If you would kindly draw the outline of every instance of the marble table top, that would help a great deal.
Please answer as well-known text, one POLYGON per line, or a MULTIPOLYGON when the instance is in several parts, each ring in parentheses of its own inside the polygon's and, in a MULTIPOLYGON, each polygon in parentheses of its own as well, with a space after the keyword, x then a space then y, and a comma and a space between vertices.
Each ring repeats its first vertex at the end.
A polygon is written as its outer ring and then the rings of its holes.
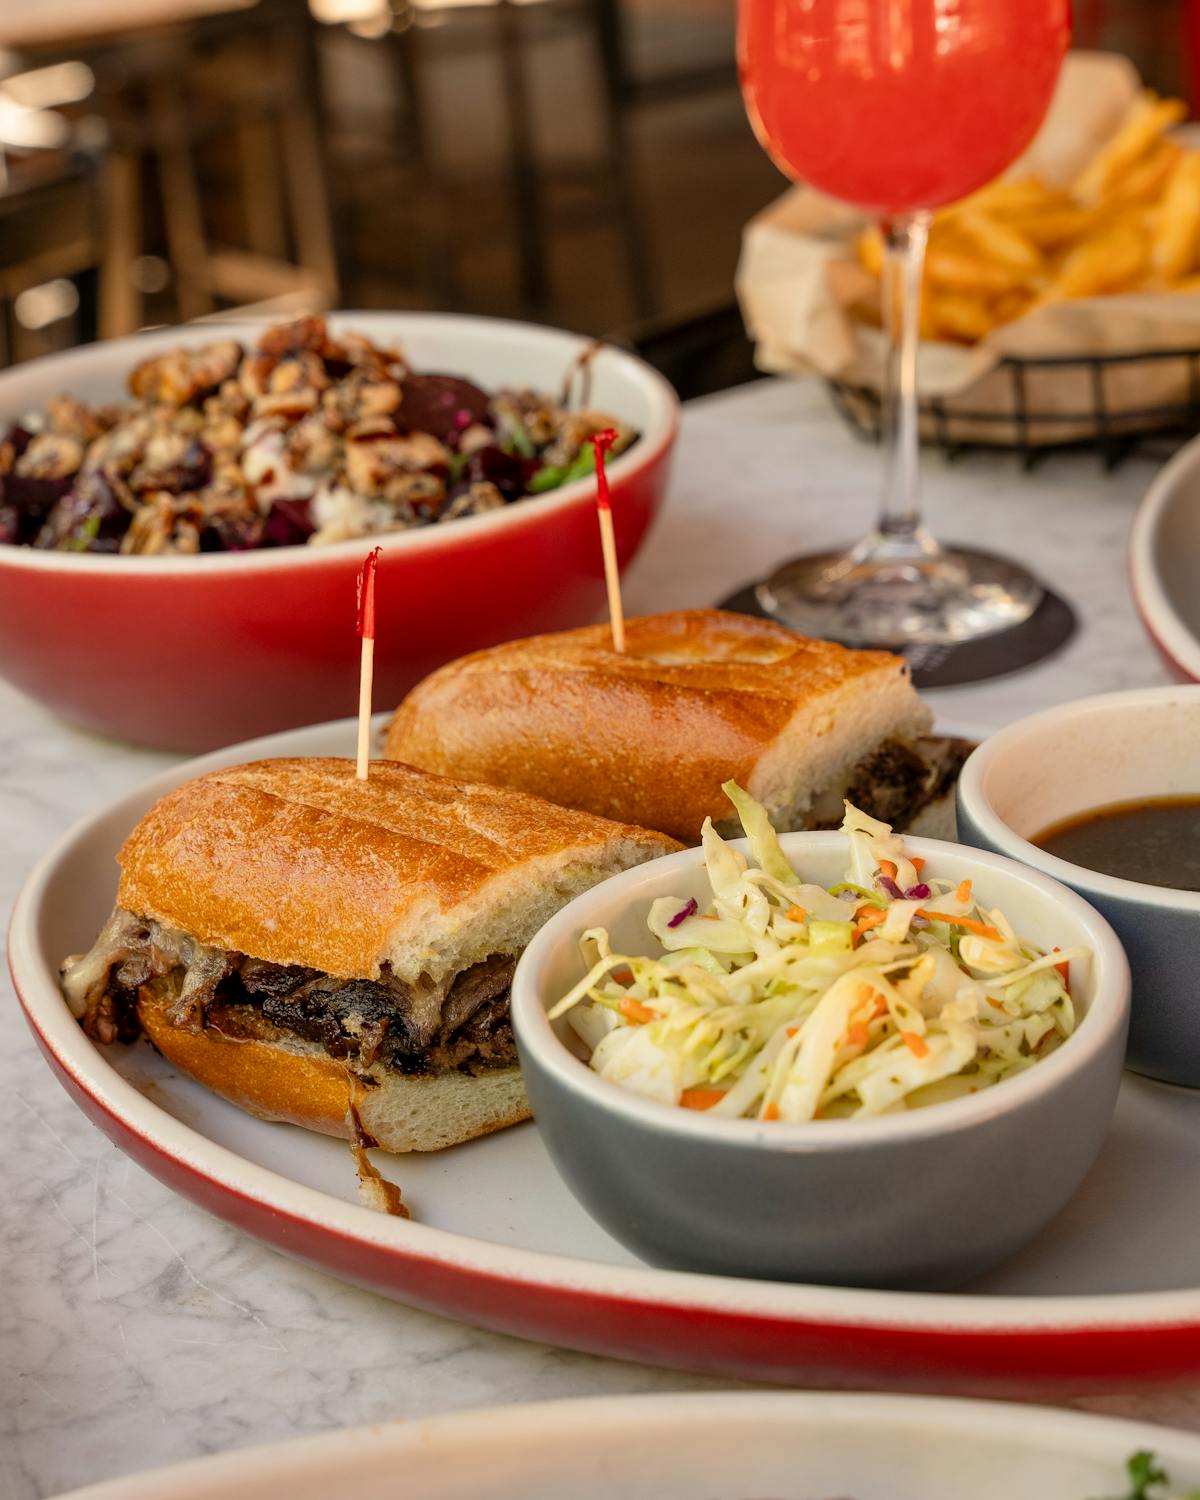
MULTIPOLYGON (((732 1384, 519 1342, 388 1303, 275 1254, 176 1196, 132 1164, 78 1112, 42 1062, 23 1025, 6 975, 0 999, 8 1023, 0 1062, 0 1500, 26 1500, 205 1453, 353 1424, 500 1403, 592 1394, 715 1388, 732 1384)), ((624 586, 633 613, 715 601, 795 552, 843 542, 869 525, 877 482, 877 454, 846 431, 814 385, 765 382, 689 406, 668 508, 624 586)), ((1082 628, 1061 655, 1017 675, 928 695, 946 723, 995 726, 1042 706, 1091 693, 1167 680, 1134 615, 1124 576, 1125 534, 1156 465, 1140 458, 1107 475, 1093 456, 1058 456, 1025 475, 1011 456, 977 456, 952 465, 931 454, 925 466, 929 520, 937 534, 1024 556, 1078 608, 1082 628)), ((169 764, 172 757, 100 741, 60 724, 37 706, 0 684, 0 906, 7 910, 29 866, 67 825, 169 764)), ((1200 1430, 1200 1392, 1129 1393, 1071 1404, 1200 1430)))

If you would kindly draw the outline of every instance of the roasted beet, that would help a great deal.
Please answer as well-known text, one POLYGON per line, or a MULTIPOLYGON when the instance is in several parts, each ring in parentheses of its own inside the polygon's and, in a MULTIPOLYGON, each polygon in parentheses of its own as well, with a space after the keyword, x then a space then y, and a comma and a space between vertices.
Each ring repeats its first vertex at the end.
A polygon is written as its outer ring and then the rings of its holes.
POLYGON ((471 454, 465 465, 462 477, 467 486, 474 482, 487 481, 493 483, 508 502, 526 494, 530 465, 529 461, 493 445, 489 445, 471 454))
POLYGON ((207 447, 198 440, 193 440, 188 446, 178 467, 162 477, 161 487, 176 493, 190 492, 201 489, 211 481, 213 469, 212 456, 207 447))
POLYGON ((311 514, 311 501, 304 498, 275 500, 267 515, 259 546, 270 547, 304 544, 316 529, 311 514))
POLYGON ((475 385, 462 378, 445 375, 409 375, 401 382, 402 397, 400 408, 394 419, 398 430, 428 432, 451 446, 455 445, 460 434, 469 426, 488 421, 489 397, 475 385))
POLYGON ((32 543, 48 517, 63 497, 72 489, 74 475, 51 479, 34 478, 11 473, 0 477, 0 508, 14 510, 18 517, 18 532, 16 540, 23 543, 32 543))
POLYGON ((120 543, 131 522, 131 512, 122 505, 106 475, 101 470, 78 475, 75 489, 62 497, 50 513, 34 540, 34 545, 40 549, 113 553, 119 551, 120 543))
POLYGON ((233 552, 252 550, 264 544, 263 540, 264 522, 259 516, 218 514, 210 519, 201 527, 199 535, 200 552, 228 551, 233 552))
POLYGON ((19 423, 15 423, 7 430, 2 441, 12 446, 14 457, 19 459, 31 443, 34 434, 19 423))

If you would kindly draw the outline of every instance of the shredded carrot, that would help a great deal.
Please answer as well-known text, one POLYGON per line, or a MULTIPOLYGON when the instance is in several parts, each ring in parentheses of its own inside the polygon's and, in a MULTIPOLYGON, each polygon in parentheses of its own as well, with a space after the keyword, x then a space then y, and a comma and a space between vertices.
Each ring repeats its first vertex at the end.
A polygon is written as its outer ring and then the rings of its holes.
POLYGON ((808 919, 808 913, 806 909, 793 903, 786 911, 785 915, 787 919, 796 923, 801 924, 805 923, 808 919))
POLYGON ((771 1102, 762 1112, 761 1119, 768 1121, 778 1121, 780 1118, 780 1111, 777 1104, 771 1102))
POLYGON ((894 862, 882 858, 879 862, 879 867, 882 874, 886 877, 894 881, 897 874, 897 867, 894 862))
POLYGON ((882 996, 877 996, 872 1019, 881 1017, 887 1013, 889 1008, 886 999, 882 996))
POLYGON ((620 965, 611 971, 611 978, 618 984, 627 986, 633 983, 634 977, 631 967, 627 965, 620 965))
POLYGON ((797 1026, 790 1026, 786 1028, 786 1034, 788 1038, 791 1038, 798 1034, 800 1028, 797 1026))
POLYGON ((899 1033, 902 1039, 914 1056, 922 1058, 928 1055, 929 1049, 926 1043, 919 1033, 909 1031, 899 1033))
POLYGON ((886 918, 886 912, 879 907, 869 906, 862 909, 857 913, 855 926, 859 934, 881 924, 886 918))
POLYGON ((970 879, 964 879, 959 884, 955 892, 955 899, 963 903, 969 902, 971 898, 972 887, 972 883, 970 879))
MULTIPOLYGON (((1054 965, 1054 967, 1061 977, 1065 988, 1069 991, 1069 964, 1066 960, 1054 965)), ((1056 945, 1052 951, 1057 952, 1062 950, 1056 945)))
POLYGON ((910 862, 914 869, 915 873, 919 876, 926 862, 924 858, 919 856, 910 856, 910 862))
POLYGON ((868 1040, 868 1024, 864 1022, 857 1022, 847 1027, 845 1037, 846 1043, 853 1046, 865 1046, 868 1040))
POLYGON ((999 1011, 1004 1011, 1005 1008, 1002 1002, 992 997, 988 997, 988 1004, 999 1011))
POLYGON ((638 1024, 645 1024, 661 1018, 659 1013, 633 998, 626 998, 621 1001, 618 1007, 619 1012, 629 1020, 638 1024))
POLYGON ((724 1098, 725 1091, 717 1089, 696 1088, 682 1091, 679 1102, 682 1107, 693 1110, 702 1111, 709 1109, 724 1098))
POLYGON ((930 921, 941 922, 951 925, 959 926, 990 940, 1001 941, 1003 937, 998 930, 976 919, 939 912, 918 909, 915 915, 930 921))

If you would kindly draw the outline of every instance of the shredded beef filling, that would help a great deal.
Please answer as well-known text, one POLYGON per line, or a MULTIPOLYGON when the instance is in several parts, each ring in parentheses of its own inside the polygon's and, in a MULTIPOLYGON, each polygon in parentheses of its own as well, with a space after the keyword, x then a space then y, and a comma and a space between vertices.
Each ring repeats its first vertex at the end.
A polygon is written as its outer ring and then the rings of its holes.
MULTIPOLYGON (((925 808, 945 794, 954 785, 966 758, 975 747, 971 741, 931 736, 909 743, 887 740, 855 767, 843 796, 857 808, 901 831, 925 808)), ((839 797, 836 818, 816 821, 814 826, 836 828, 842 823, 842 805, 839 797)))
POLYGON ((369 1068, 378 1063, 408 1075, 456 1071, 475 1073, 516 1063, 516 1053, 509 1012, 509 991, 515 958, 495 954, 441 985, 412 985, 398 979, 385 967, 377 980, 340 979, 309 968, 272 964, 234 952, 206 948, 188 937, 118 910, 106 926, 91 953, 67 965, 64 984, 68 999, 88 1034, 101 1041, 131 1041, 141 1032, 136 1009, 140 987, 163 981, 173 992, 172 1024, 198 1031, 208 1026, 234 1038, 286 1033, 320 1044, 331 1054, 369 1068))

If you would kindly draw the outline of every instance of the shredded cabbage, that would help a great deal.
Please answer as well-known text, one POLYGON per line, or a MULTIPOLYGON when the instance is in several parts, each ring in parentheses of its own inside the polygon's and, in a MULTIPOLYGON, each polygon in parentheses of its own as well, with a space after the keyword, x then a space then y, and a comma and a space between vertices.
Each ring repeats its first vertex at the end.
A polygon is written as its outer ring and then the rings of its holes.
POLYGON ((802 879, 787 859, 764 809, 732 781, 724 787, 749 839, 752 862, 705 823, 701 843, 712 896, 708 906, 671 896, 653 901, 646 921, 662 950, 658 957, 614 954, 605 929, 592 929, 582 939, 589 972, 550 1012, 552 1019, 568 1013, 601 1076, 647 1097, 724 1116, 792 1121, 876 1115, 931 1105, 991 1086, 1030 1067, 1070 1037, 1076 1023, 1065 967, 1091 956, 1083 946, 1044 953, 1018 936, 1002 912, 979 905, 970 884, 941 879, 914 863, 891 828, 846 803, 842 827, 850 847, 846 877, 828 889, 802 879))

